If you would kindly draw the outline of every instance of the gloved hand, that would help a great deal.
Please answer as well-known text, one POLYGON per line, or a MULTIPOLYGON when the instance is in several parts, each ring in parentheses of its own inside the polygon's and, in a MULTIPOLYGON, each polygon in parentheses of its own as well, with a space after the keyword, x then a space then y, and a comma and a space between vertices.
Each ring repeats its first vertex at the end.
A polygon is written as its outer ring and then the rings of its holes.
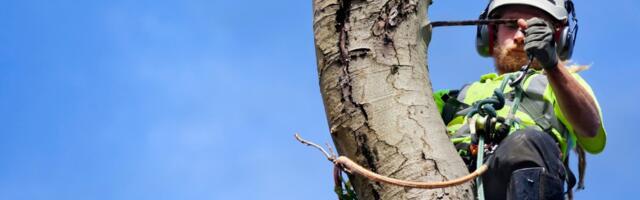
POLYGON ((554 34, 553 27, 543 20, 539 18, 534 17, 526 21, 527 27, 525 30, 525 51, 530 55, 534 56, 541 64, 544 69, 553 69, 557 67, 558 61, 558 56, 556 50, 556 45, 553 38, 554 34))

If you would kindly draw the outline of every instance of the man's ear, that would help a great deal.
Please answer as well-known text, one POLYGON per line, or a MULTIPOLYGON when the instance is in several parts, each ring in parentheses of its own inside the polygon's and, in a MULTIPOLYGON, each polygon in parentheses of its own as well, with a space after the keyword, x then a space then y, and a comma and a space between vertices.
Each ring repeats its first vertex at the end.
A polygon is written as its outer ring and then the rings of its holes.
POLYGON ((559 24, 555 24, 557 25, 554 25, 554 33, 553 38, 556 43, 557 46, 557 43, 562 39, 559 37, 562 37, 562 32, 564 28, 564 25, 559 24))

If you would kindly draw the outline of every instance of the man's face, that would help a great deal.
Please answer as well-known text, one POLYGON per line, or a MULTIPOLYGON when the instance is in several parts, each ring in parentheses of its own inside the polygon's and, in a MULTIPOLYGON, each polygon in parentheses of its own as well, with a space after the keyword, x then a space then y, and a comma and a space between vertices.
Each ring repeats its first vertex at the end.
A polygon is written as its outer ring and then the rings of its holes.
MULTIPOLYGON (((496 67, 496 71, 501 74, 517 71, 528 62, 528 58, 524 49, 524 42, 525 36, 523 30, 517 25, 503 24, 497 26, 496 41, 495 46, 493 51, 493 55, 496 67)), ((544 12, 535 8, 524 6, 510 6, 503 8, 500 17, 502 19, 522 19, 526 20, 535 17, 541 18, 548 22, 554 22, 544 12)), ((541 69, 540 65, 536 60, 531 66, 536 69, 541 69)))

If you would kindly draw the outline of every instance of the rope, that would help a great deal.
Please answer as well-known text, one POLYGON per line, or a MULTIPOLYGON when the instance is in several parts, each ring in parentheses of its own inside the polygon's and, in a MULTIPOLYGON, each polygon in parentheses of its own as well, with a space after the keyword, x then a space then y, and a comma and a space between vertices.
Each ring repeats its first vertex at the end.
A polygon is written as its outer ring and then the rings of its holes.
MULTIPOLYGON (((320 150, 327 159, 332 162, 335 166, 350 174, 358 174, 371 180, 404 187, 428 189, 445 188, 460 185, 474 179, 487 171, 488 167, 487 165, 482 165, 473 172, 467 175, 451 180, 439 182, 430 182, 410 181, 397 179, 381 175, 371 171, 363 167, 347 157, 343 156, 336 157, 336 154, 330 154, 321 147, 321 146, 306 140, 301 137, 297 133, 293 136, 300 142, 306 145, 314 147, 320 150)), ((336 173, 334 170, 334 178, 336 173)))
POLYGON ((410 181, 397 179, 381 175, 371 171, 361 166, 345 156, 341 156, 333 161, 335 165, 339 166, 348 173, 361 175, 371 180, 399 186, 414 188, 431 189, 443 188, 455 186, 460 185, 473 179, 480 176, 482 174, 487 171, 488 167, 487 165, 483 165, 475 170, 475 171, 465 176, 461 177, 451 180, 439 182, 428 182, 410 181))

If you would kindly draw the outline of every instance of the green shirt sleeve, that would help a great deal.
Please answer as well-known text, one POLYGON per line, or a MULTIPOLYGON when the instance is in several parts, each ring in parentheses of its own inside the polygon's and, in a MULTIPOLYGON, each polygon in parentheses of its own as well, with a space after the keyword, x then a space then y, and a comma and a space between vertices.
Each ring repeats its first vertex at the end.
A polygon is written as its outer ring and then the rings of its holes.
POLYGON ((554 107, 554 111, 559 120, 565 125, 571 134, 571 135, 576 137, 578 144, 582 147, 588 152, 592 154, 597 154, 603 151, 606 143, 606 132, 604 126, 601 109, 595 96, 591 88, 581 76, 576 73, 572 73, 573 77, 582 85, 593 98, 598 110, 599 116, 600 114, 601 125, 595 137, 591 138, 580 136, 579 134, 575 134, 574 128, 572 126, 568 121, 560 109, 559 105, 556 100, 556 98, 551 89, 550 85, 548 86, 549 96, 551 96, 554 107))
POLYGON ((437 107, 440 114, 442 114, 443 108, 445 103, 443 99, 441 98, 445 95, 449 93, 449 90, 439 90, 435 92, 434 92, 433 96, 437 107))

